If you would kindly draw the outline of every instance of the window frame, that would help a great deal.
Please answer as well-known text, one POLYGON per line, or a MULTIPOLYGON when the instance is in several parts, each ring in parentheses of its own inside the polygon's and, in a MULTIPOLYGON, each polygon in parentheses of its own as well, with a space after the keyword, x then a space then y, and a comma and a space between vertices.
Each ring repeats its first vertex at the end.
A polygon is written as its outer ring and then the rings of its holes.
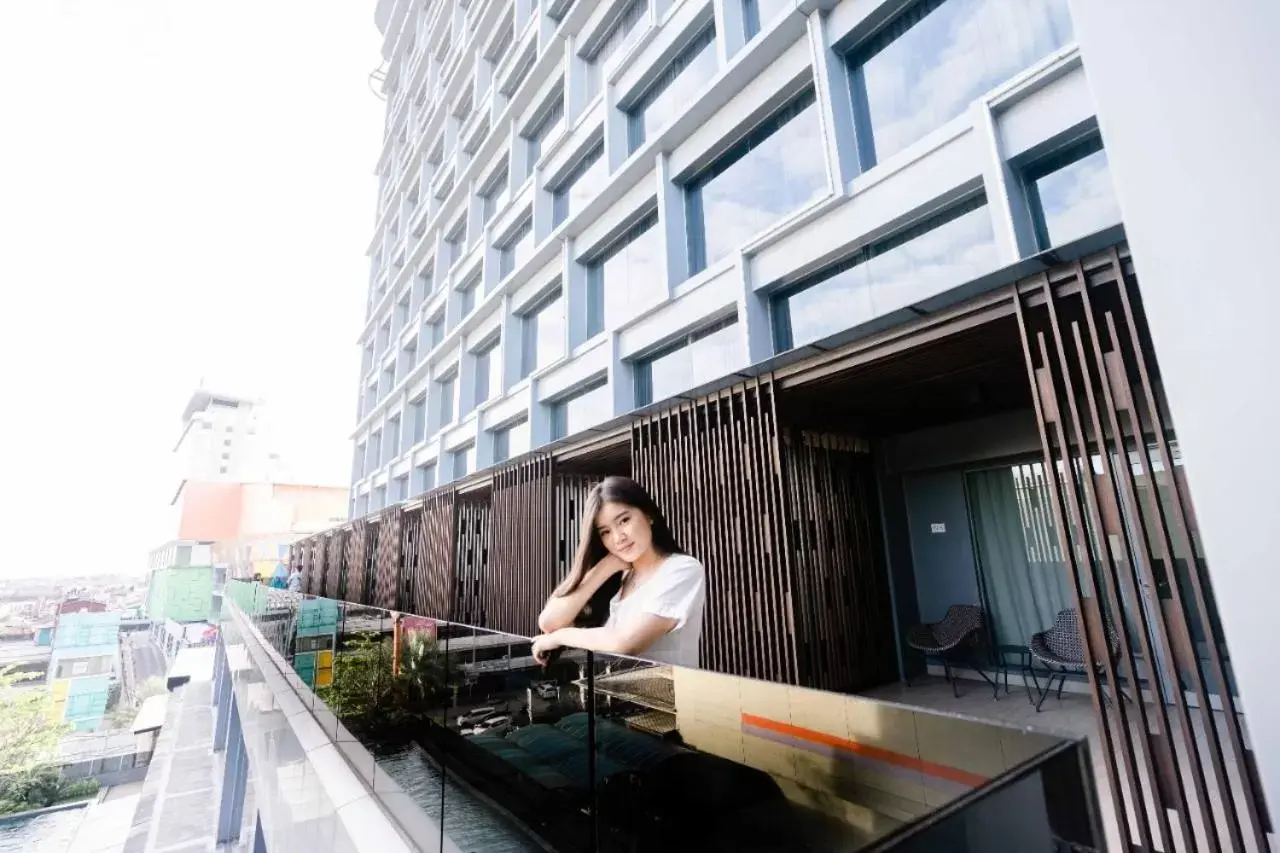
POLYGON ((1042 179, 1100 152, 1106 151, 1100 134, 1095 131, 1065 144, 1027 164, 1019 172, 1038 251, 1043 252, 1054 248, 1048 230, 1048 223, 1037 183, 1042 179))
POLYGON ((603 134, 583 151, 563 177, 548 187, 553 196, 553 227, 558 227, 574 213, 569 204, 569 195, 574 185, 593 167, 604 158, 604 141, 603 134))
POLYGON ((799 91, 787 98, 779 107, 757 122, 718 152, 712 160, 681 184, 685 213, 686 246, 688 257, 688 276, 694 276, 707 268, 706 233, 705 210, 702 195, 704 187, 742 160, 772 136, 817 103, 816 86, 810 81, 799 91))
POLYGON ((842 273, 855 268, 977 210, 987 207, 986 191, 979 191, 938 211, 916 220, 878 240, 868 242, 836 261, 777 290, 770 294, 770 314, 775 351, 779 354, 795 349, 795 344, 790 314, 789 299, 812 288, 842 273))
POLYGON ((698 325, 633 361, 635 406, 640 407, 649 405, 655 401, 653 397, 652 370, 654 362, 664 357, 694 345, 699 341, 739 324, 736 308, 732 313, 725 314, 716 319, 698 325))
POLYGON ((622 109, 627 118, 628 155, 635 153, 647 140, 644 116, 649 106, 672 86, 695 59, 709 46, 714 48, 717 35, 714 18, 695 29, 657 77, 651 81, 633 98, 629 100, 622 109))
POLYGON ((578 262, 584 265, 586 276, 585 300, 586 316, 586 338, 590 339, 606 331, 606 283, 604 279, 604 265, 619 253, 644 236, 651 230, 660 226, 661 222, 658 209, 654 208, 641 213, 621 232, 602 246, 593 250, 578 262))

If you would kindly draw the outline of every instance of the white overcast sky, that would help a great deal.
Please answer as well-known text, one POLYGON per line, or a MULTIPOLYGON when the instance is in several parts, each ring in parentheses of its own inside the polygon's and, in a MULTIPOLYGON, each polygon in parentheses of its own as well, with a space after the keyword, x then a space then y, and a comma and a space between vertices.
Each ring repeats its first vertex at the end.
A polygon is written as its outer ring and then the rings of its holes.
POLYGON ((147 552, 165 539, 166 503, 176 487, 170 467, 184 403, 197 385, 267 399, 276 413, 279 449, 305 478, 344 484, 348 481, 358 364, 356 343, 369 276, 364 250, 371 236, 382 108, 366 79, 381 60, 372 0, 0 0, 0 448, 4 486, 0 493, 0 578, 93 571, 143 571, 147 552))

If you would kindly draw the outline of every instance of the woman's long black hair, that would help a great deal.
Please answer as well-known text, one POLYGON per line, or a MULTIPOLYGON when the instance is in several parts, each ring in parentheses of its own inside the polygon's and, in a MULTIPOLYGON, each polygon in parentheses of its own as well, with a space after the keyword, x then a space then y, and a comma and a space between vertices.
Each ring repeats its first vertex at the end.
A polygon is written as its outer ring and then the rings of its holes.
POLYGON ((685 553, 676 540, 661 510, 641 485, 627 477, 610 475, 589 492, 581 519, 579 540, 570 572, 554 593, 559 596, 567 596, 577 589, 587 572, 607 556, 608 552, 598 532, 597 516, 604 503, 618 503, 632 507, 644 514, 651 522, 653 547, 662 555, 681 554, 685 553))

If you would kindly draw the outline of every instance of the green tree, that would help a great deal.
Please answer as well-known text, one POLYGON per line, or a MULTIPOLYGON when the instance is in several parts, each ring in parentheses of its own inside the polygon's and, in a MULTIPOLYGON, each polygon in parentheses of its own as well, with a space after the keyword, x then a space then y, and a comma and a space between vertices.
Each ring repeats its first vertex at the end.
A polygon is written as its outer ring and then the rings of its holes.
POLYGON ((433 640, 420 635, 413 635, 402 643, 399 673, 393 671, 394 648, 391 640, 382 638, 376 633, 364 633, 348 639, 344 648, 335 655, 333 683, 317 690, 317 695, 351 729, 378 740, 398 737, 427 718, 443 687, 443 666, 441 656, 433 640))
POLYGON ((18 672, 13 666, 0 669, 0 773, 12 773, 28 770, 46 761, 58 744, 62 736, 70 730, 60 719, 50 693, 46 689, 20 690, 21 683, 38 678, 35 674, 18 672))

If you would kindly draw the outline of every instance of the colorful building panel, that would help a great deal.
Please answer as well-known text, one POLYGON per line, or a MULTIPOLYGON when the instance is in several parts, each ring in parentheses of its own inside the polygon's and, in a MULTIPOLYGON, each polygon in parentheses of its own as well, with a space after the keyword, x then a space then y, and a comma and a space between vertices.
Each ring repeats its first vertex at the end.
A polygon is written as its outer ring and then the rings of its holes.
POLYGON ((172 620, 178 622, 214 621, 218 615, 213 613, 214 569, 210 566, 160 568, 152 572, 148 594, 147 607, 149 618, 156 623, 172 620))
POLYGON ((52 632, 52 650, 47 678, 53 701, 63 720, 79 731, 96 731, 101 725, 106 711, 112 684, 118 677, 120 616, 119 612, 95 612, 85 610, 60 614, 52 632))

